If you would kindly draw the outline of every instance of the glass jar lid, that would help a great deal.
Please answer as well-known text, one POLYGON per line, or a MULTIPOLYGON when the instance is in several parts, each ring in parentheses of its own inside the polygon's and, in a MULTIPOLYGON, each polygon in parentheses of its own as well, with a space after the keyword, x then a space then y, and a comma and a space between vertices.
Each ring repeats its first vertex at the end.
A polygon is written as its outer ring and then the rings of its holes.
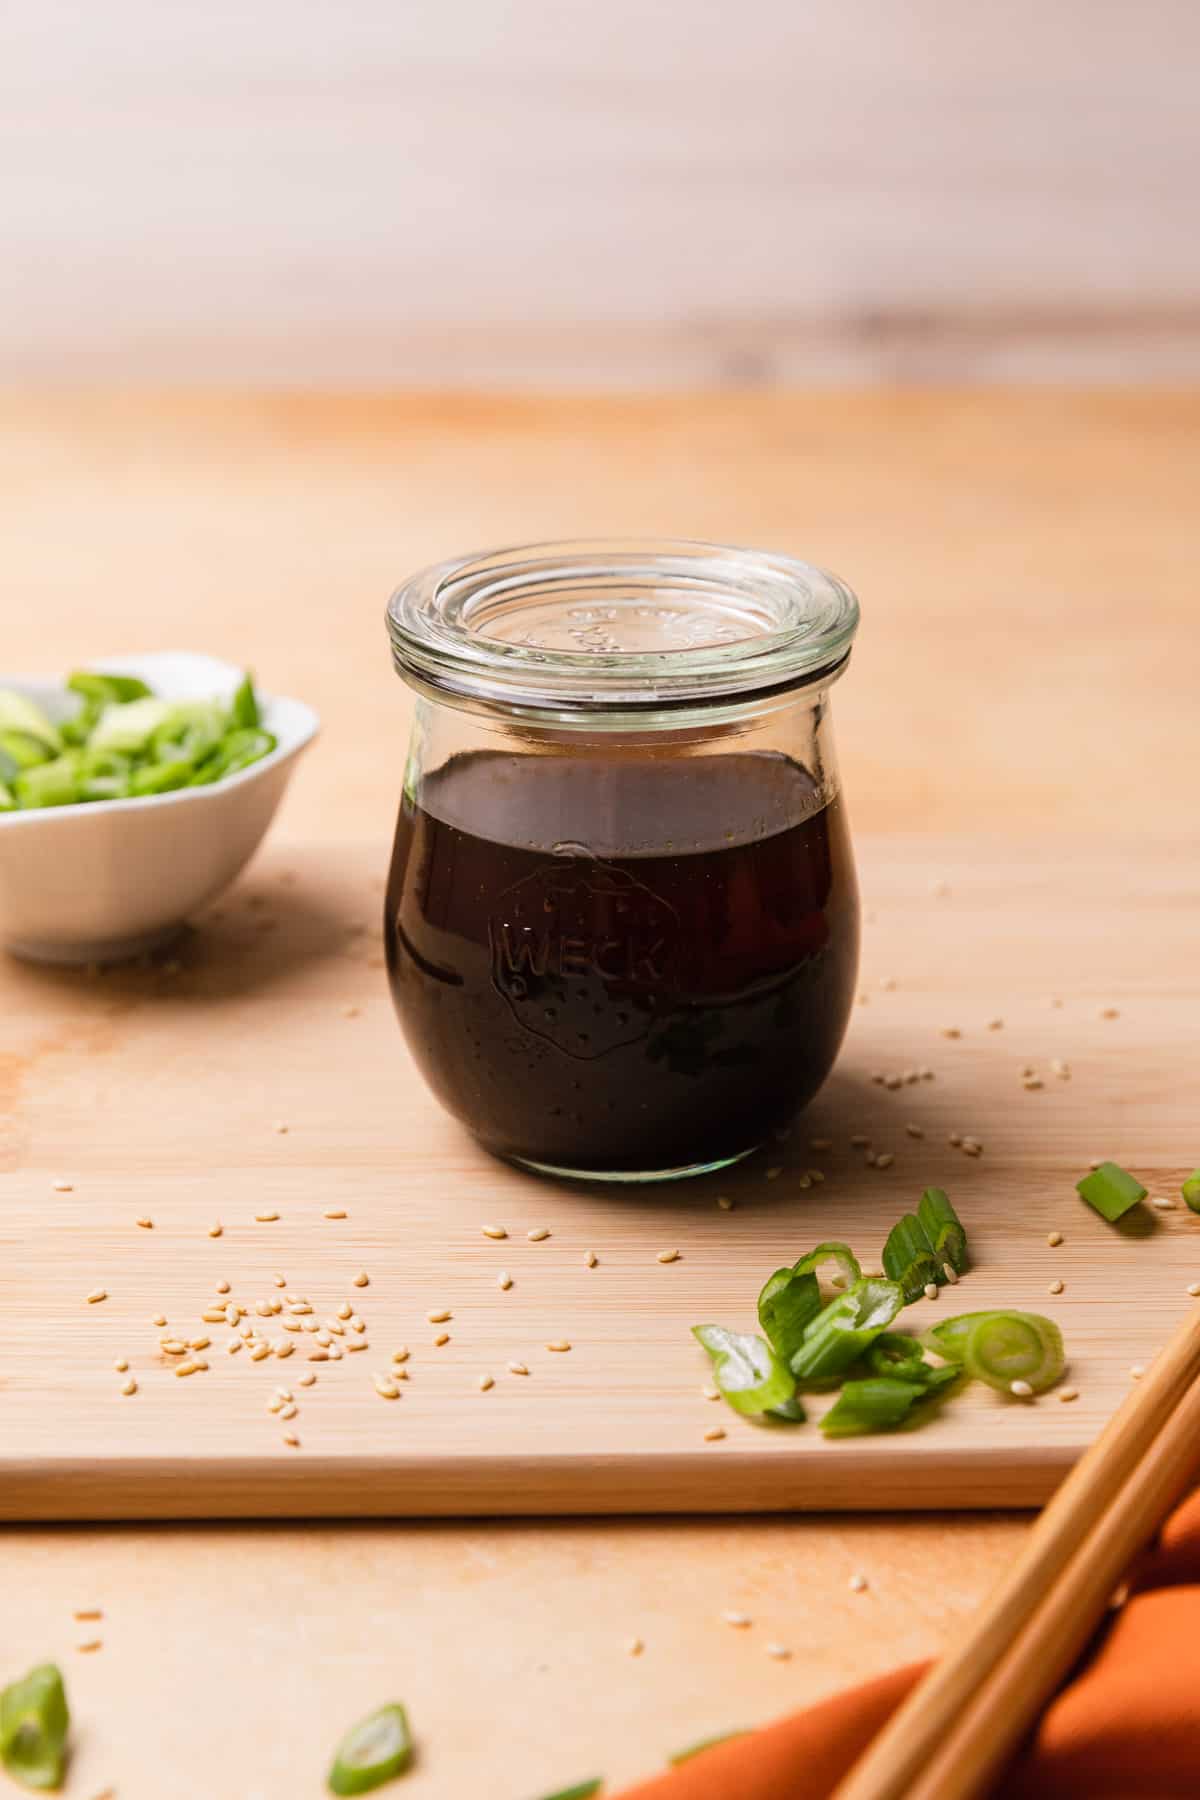
POLYGON ((832 679, 847 659, 860 614, 856 597, 837 577, 806 563, 771 553, 686 541, 594 540, 524 546, 454 559, 413 575, 392 597, 386 612, 394 659, 401 674, 416 686, 468 704, 493 704, 555 719, 708 705, 832 679))

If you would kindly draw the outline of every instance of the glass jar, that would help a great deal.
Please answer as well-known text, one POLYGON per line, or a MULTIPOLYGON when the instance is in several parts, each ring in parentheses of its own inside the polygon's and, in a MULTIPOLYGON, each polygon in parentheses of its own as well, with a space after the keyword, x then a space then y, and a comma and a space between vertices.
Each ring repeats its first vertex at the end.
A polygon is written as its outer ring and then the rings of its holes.
POLYGON ((831 574, 781 556, 688 542, 594 542, 533 545, 444 563, 415 576, 392 596, 387 616, 396 668, 418 694, 385 908, 386 961, 396 1008, 413 1056, 438 1099, 492 1152, 552 1175, 633 1182, 668 1179, 719 1168, 750 1153, 812 1097, 832 1067, 850 1013, 857 972, 859 924, 855 873, 830 736, 829 689, 846 665, 859 614, 855 596, 831 574))

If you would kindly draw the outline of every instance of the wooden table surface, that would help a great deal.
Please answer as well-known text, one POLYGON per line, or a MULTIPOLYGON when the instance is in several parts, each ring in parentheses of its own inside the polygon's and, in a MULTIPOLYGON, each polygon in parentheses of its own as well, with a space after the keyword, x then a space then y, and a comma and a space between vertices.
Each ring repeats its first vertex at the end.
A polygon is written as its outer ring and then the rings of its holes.
MULTIPOLYGON (((540 535, 654 531, 769 544, 830 564, 861 591, 866 621, 854 667, 837 697, 838 745, 858 830, 1157 837, 1195 856, 1195 506, 1200 398, 1141 394, 825 394, 593 400, 22 395, 0 405, 0 471, 5 497, 5 663, 20 671, 52 670, 124 648, 199 647, 254 663, 268 685, 305 696, 324 714, 325 739, 300 773, 276 832, 281 845, 377 836, 384 859, 403 752, 407 706, 388 666, 380 615, 389 588, 415 565, 451 551, 540 535)), ((666 1752, 706 1733, 759 1720, 942 1644, 1013 1552, 1022 1519, 972 1516, 294 1526, 14 1527, 0 1539, 4 1674, 49 1655, 65 1662, 79 1726, 72 1795, 139 1800, 317 1796, 328 1747, 346 1721, 393 1692, 408 1699, 426 1754, 407 1791, 446 1800, 474 1793, 519 1800, 604 1769, 614 1782, 659 1765, 666 1752), (101 1607, 103 1650, 85 1656, 74 1610, 101 1607), (787 1627, 793 1658, 772 1662, 762 1647, 787 1627), (717 1622, 725 1606, 755 1618, 747 1633, 717 1622), (856 1569, 869 1577, 865 1595, 846 1587, 856 1569)))

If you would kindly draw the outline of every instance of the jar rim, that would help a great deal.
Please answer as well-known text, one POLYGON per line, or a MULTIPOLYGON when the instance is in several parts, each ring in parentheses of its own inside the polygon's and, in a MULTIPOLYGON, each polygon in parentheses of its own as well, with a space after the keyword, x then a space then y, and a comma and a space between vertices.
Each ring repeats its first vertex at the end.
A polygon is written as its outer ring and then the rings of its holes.
POLYGON ((387 623, 396 668, 413 685, 469 704, 493 704, 558 717, 690 707, 831 680, 845 662, 860 618, 857 597, 839 578, 816 566, 773 552, 688 540, 599 538, 527 544, 459 557, 422 569, 398 588, 387 606, 387 623))

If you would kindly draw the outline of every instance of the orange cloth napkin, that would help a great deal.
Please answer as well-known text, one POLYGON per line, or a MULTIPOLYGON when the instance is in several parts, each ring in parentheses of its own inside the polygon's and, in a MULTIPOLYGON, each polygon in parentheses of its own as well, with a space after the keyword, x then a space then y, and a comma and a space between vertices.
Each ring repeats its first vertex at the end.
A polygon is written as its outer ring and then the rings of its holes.
MULTIPOLYGON (((1089 1656, 1045 1711, 1034 1737, 995 1789, 995 1800, 1200 1800, 1200 1496, 1197 1492, 1179 1508, 1137 1570, 1132 1596, 1107 1624, 1089 1656)), ((825 1800, 924 1670, 916 1666, 895 1672, 740 1739, 734 1739, 626 1793, 622 1800, 825 1800)))

